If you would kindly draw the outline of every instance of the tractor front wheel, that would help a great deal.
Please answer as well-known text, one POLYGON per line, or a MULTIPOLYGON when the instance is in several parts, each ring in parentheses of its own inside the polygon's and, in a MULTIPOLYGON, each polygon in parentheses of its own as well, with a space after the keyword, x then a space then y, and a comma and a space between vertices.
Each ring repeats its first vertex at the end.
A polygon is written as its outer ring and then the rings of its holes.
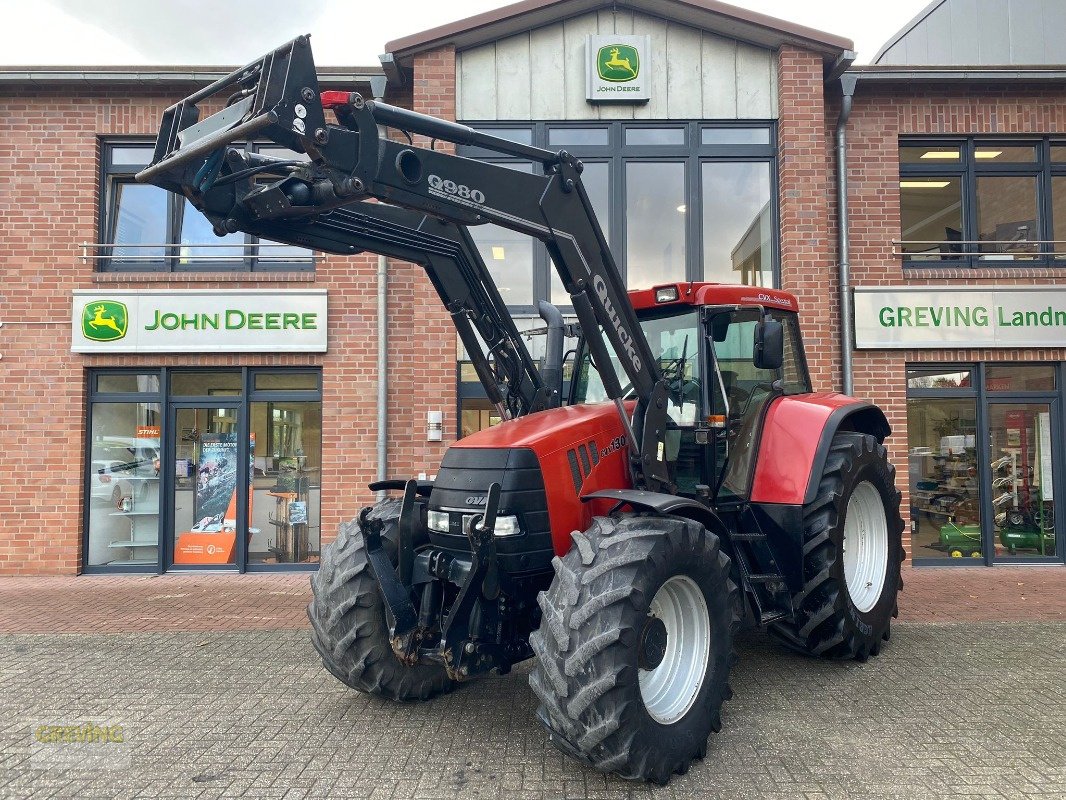
MULTIPOLYGON (((804 506, 803 587, 794 597, 795 621, 791 624, 775 623, 769 631, 790 647, 810 655, 832 658, 853 658, 862 661, 879 653, 882 642, 889 638, 891 618, 898 615, 897 594, 903 585, 899 568, 904 557, 901 538, 904 524, 899 512, 901 495, 895 488, 895 471, 887 458, 886 449, 872 436, 854 432, 839 432, 834 436, 814 501, 804 506)), ((950 549, 952 557, 962 557, 963 551, 958 547, 950 549)))
MULTIPOLYGON (((312 626, 312 642, 326 668, 342 682, 354 689, 399 701, 421 701, 450 690, 454 686, 442 667, 431 665, 406 666, 397 659, 390 644, 383 602, 369 567, 364 537, 357 520, 341 525, 337 540, 324 548, 320 568, 311 578, 313 598, 307 610, 312 626)), ((370 513, 371 518, 380 518, 384 523, 382 535, 384 549, 395 560, 400 501, 389 499, 378 503, 370 513)))
POLYGON ((554 559, 555 577, 549 590, 539 596, 544 620, 530 639, 537 658, 529 681, 540 702, 538 716, 559 749, 603 771, 665 784, 674 773, 684 773, 693 759, 705 757, 709 733, 721 729, 720 707, 732 694, 727 680, 734 659, 733 638, 737 625, 737 588, 730 579, 730 559, 721 551, 718 537, 696 522, 671 517, 635 516, 620 519, 596 518, 587 532, 573 532, 574 546, 565 557, 554 559))

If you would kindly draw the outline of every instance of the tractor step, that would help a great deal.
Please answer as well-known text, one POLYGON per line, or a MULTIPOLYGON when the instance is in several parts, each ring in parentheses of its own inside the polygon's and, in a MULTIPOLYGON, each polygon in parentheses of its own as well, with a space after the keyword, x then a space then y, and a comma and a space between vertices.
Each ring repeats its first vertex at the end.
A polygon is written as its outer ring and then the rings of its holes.
POLYGON ((788 617, 788 613, 783 610, 773 610, 771 611, 763 612, 760 616, 759 626, 765 626, 769 624, 788 617))
POLYGON ((747 533, 743 532, 731 533, 729 537, 733 542, 750 542, 765 541, 767 537, 765 533, 759 532, 747 533))
POLYGON ((752 574, 748 575, 749 582, 754 583, 768 584, 773 583, 779 583, 784 581, 784 575, 773 573, 765 573, 763 574, 752 574))

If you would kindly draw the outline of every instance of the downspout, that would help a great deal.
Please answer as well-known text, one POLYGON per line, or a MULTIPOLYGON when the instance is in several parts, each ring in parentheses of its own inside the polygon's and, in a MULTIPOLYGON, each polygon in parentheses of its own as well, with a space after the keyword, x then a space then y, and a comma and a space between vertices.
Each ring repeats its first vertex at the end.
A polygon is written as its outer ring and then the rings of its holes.
POLYGON ((850 279, 849 198, 848 194, 846 126, 851 113, 857 77, 854 73, 844 72, 838 76, 842 94, 840 113, 835 132, 837 184, 838 238, 838 268, 840 311, 840 337, 842 380, 842 392, 851 396, 854 387, 852 354, 853 350, 853 309, 850 279))
MULTIPOLYGON (((376 480, 383 481, 388 479, 387 453, 388 429, 388 326, 387 303, 387 258, 379 254, 377 260, 376 278, 377 308, 377 437, 376 441, 377 457, 377 469, 376 480)), ((383 75, 371 77, 371 91, 375 101, 379 101, 383 99, 387 82, 387 78, 383 75)), ((387 496, 387 492, 383 490, 377 493, 377 500, 382 500, 387 496)), ((382 130, 382 136, 386 135, 382 130)))

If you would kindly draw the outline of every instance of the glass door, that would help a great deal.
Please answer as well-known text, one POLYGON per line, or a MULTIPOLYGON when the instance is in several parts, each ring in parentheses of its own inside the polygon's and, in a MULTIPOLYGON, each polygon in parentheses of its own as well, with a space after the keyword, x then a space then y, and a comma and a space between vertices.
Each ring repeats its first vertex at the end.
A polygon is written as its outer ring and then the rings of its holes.
POLYGON ((251 455, 239 438, 239 403, 218 401, 209 405, 172 405, 170 411, 171 451, 168 462, 175 467, 168 500, 168 565, 179 569, 236 566, 244 548, 239 546, 239 536, 247 534, 247 524, 238 524, 240 510, 247 503, 248 461, 251 455))
POLYGON ((1061 441, 1057 428, 1057 404, 1049 402, 1021 402, 993 401, 988 404, 989 436, 989 473, 992 520, 993 551, 997 560, 1009 563, 1027 560, 1048 560, 1057 556, 1054 474, 1060 456, 1056 444, 1061 441))

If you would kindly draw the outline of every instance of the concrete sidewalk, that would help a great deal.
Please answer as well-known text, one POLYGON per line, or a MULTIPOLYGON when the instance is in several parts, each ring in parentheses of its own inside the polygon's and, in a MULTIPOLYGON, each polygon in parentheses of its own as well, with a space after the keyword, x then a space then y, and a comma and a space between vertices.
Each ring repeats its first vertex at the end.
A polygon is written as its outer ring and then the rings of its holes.
MULTIPOLYGON (((300 628, 308 626, 304 610, 310 599, 309 573, 234 574, 191 573, 156 576, 0 577, 0 633, 98 633, 181 630, 194 631, 245 631, 300 628)), ((904 568, 905 589, 900 598, 900 620, 919 622, 987 621, 1066 621, 1066 567, 1035 566, 982 568, 904 568)))

